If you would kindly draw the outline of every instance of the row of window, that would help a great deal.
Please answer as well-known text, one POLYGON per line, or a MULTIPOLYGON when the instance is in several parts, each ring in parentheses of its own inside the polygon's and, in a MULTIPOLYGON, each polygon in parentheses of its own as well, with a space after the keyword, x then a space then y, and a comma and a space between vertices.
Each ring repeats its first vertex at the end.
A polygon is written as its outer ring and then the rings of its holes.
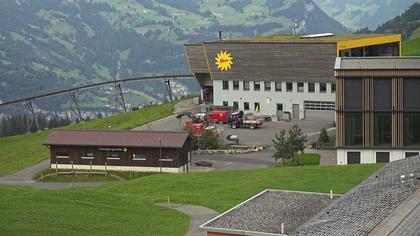
MULTIPOLYGON (((243 110, 248 111, 250 110, 250 103, 248 102, 243 102, 243 110)), ((261 109, 260 103, 256 102, 252 105, 254 105, 254 111, 259 112, 261 109)), ((233 110, 239 110, 239 103, 237 101, 233 101, 232 106, 233 106, 233 110)), ((229 106, 229 102, 227 101, 223 101, 223 106, 229 106)))
POLYGON ((304 101, 304 106, 305 110, 317 110, 334 111, 335 109, 335 102, 323 101, 304 101))
MULTIPOLYGON (((254 91, 261 91, 261 83, 264 87, 264 91, 272 91, 272 84, 270 81, 262 82, 256 81, 252 82, 254 91)), ((285 92, 293 92, 295 83, 291 82, 285 82, 285 92)), ((277 93, 283 91, 283 82, 274 82, 274 89, 277 93)), ((317 83, 319 87, 319 93, 327 93, 327 83, 317 83)), ((296 84, 297 88, 297 92, 305 92, 305 82, 297 82, 296 84)), ((311 83, 307 83, 307 92, 311 93, 315 93, 315 87, 316 83, 311 83)), ((250 91, 250 87, 251 81, 242 81, 243 86, 242 87, 243 91, 250 91)), ((230 81, 222 81, 222 90, 229 90, 230 86, 230 81)), ((233 90, 240 90, 240 81, 232 81, 232 86, 233 90)), ((336 93, 336 84, 329 84, 331 89, 330 88, 331 93, 336 93)))
MULTIPOLYGON (((120 158, 120 157, 119 153, 105 153, 105 158, 109 160, 119 160, 120 158)), ((59 159, 66 159, 70 158, 69 153, 63 152, 57 152, 56 154, 56 158, 59 159)), ((146 160, 146 156, 143 154, 133 154, 132 157, 133 157, 132 160, 139 160, 144 161, 146 160)), ((95 159, 94 153, 84 153, 81 157, 81 159, 86 159, 91 160, 95 159)))
MULTIPOLYGON (((361 162, 361 153, 359 152, 347 152, 347 164, 360 164, 361 162)), ((390 162, 390 153, 388 152, 376 152, 376 157, 375 155, 376 163, 386 163, 390 162)), ((405 155, 405 157, 418 156, 419 154, 419 152, 406 152, 405 155)))
MULTIPOLYGON (((379 112, 374 114, 373 124, 374 146, 391 147, 392 145, 392 112, 379 112)), ((363 116, 361 112, 353 112, 351 113, 345 113, 344 118, 345 128, 344 126, 345 140, 345 146, 362 146, 363 142, 363 116)), ((420 113, 405 113, 403 116, 403 142, 405 147, 420 147, 420 113)))

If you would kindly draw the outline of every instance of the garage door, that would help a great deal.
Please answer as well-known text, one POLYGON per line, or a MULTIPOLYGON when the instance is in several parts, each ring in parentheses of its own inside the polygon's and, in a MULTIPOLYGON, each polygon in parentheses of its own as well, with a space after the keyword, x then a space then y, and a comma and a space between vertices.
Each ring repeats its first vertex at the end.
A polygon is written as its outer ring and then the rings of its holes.
POLYGON ((310 120, 335 121, 335 102, 323 101, 304 101, 304 105, 305 119, 310 120))

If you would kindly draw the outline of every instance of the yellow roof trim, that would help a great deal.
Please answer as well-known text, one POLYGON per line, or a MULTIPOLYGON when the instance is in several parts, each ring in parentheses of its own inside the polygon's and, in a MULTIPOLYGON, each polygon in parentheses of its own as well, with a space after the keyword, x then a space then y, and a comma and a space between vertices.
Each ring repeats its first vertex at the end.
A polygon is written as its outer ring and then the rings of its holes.
POLYGON ((347 41, 337 42, 337 51, 348 49, 361 47, 368 46, 386 44, 399 42, 401 45, 401 35, 399 34, 394 34, 396 35, 391 35, 375 37, 371 38, 360 39, 352 40, 347 41))

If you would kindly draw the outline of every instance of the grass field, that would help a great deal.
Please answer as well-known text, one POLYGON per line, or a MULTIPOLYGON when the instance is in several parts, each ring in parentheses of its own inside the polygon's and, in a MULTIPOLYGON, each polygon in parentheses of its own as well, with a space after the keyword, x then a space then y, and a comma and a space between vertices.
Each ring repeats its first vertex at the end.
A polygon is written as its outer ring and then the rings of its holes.
MULTIPOLYGON (((303 166, 310 165, 320 165, 320 155, 316 153, 306 153, 298 156, 299 163, 303 166)), ((274 165, 277 167, 287 167, 296 166, 296 163, 295 163, 290 159, 284 162, 280 161, 274 165)))
POLYGON ((415 39, 408 40, 402 43, 402 55, 407 56, 420 56, 420 38, 413 38, 415 39))
MULTIPOLYGON (((36 164, 49 158, 49 150, 41 144, 48 135, 49 131, 44 131, 36 133, 21 135, 3 138, 0 138, 0 176, 6 175, 36 164)), ((93 129, 121 129, 126 130, 134 128, 168 116, 173 113, 176 102, 172 102, 159 106, 151 106, 146 108, 131 112, 122 113, 118 115, 81 123, 69 126, 68 128, 93 129)))
POLYGON ((187 216, 170 209, 165 209, 155 206, 155 202, 165 202, 169 196, 171 202, 201 205, 206 206, 221 212, 235 205, 261 191, 268 188, 323 192, 329 192, 331 188, 336 193, 344 193, 378 169, 382 165, 355 165, 351 166, 313 166, 257 169, 252 170, 178 174, 162 174, 154 175, 123 182, 110 182, 100 188, 83 188, 67 190, 37 190, 21 187, 0 186, 0 232, 4 235, 134 235, 183 235, 188 228, 189 220, 187 216))

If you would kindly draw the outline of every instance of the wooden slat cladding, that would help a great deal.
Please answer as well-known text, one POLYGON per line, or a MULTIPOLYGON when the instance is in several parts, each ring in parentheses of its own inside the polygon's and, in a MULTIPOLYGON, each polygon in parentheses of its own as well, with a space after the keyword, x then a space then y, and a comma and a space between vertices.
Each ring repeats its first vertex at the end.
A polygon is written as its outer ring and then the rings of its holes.
POLYGON ((363 97, 362 99, 363 103, 363 137, 363 146, 365 147, 369 147, 374 145, 373 136, 374 138, 373 131, 373 112, 372 114, 373 108, 373 80, 370 78, 364 78, 363 80, 362 87, 363 93, 362 91, 363 97))
POLYGON ((336 55, 336 44, 297 44, 289 43, 255 44, 249 43, 243 44, 237 43, 233 44, 225 43, 213 43, 209 44, 203 43, 209 64, 212 79, 217 80, 226 80, 271 81, 275 80, 288 81, 334 82, 334 66, 336 55), (225 71, 219 70, 215 64, 215 58, 220 51, 225 51, 231 54, 233 61, 232 68, 225 71))
POLYGON ((374 77, 385 77, 389 78, 396 77, 420 77, 420 70, 336 70, 336 76, 339 77, 345 77, 349 78, 354 77, 374 77))
POLYGON ((185 45, 185 51, 187 59, 188 64, 191 72, 194 73, 209 73, 209 70, 205 55, 204 48, 202 44, 187 44, 189 45, 185 45))
POLYGON ((344 147, 344 114, 342 111, 344 108, 344 80, 341 78, 337 78, 336 83, 336 111, 337 109, 336 117, 337 121, 336 130, 337 134, 335 135, 337 136, 336 141, 336 147, 344 147))

